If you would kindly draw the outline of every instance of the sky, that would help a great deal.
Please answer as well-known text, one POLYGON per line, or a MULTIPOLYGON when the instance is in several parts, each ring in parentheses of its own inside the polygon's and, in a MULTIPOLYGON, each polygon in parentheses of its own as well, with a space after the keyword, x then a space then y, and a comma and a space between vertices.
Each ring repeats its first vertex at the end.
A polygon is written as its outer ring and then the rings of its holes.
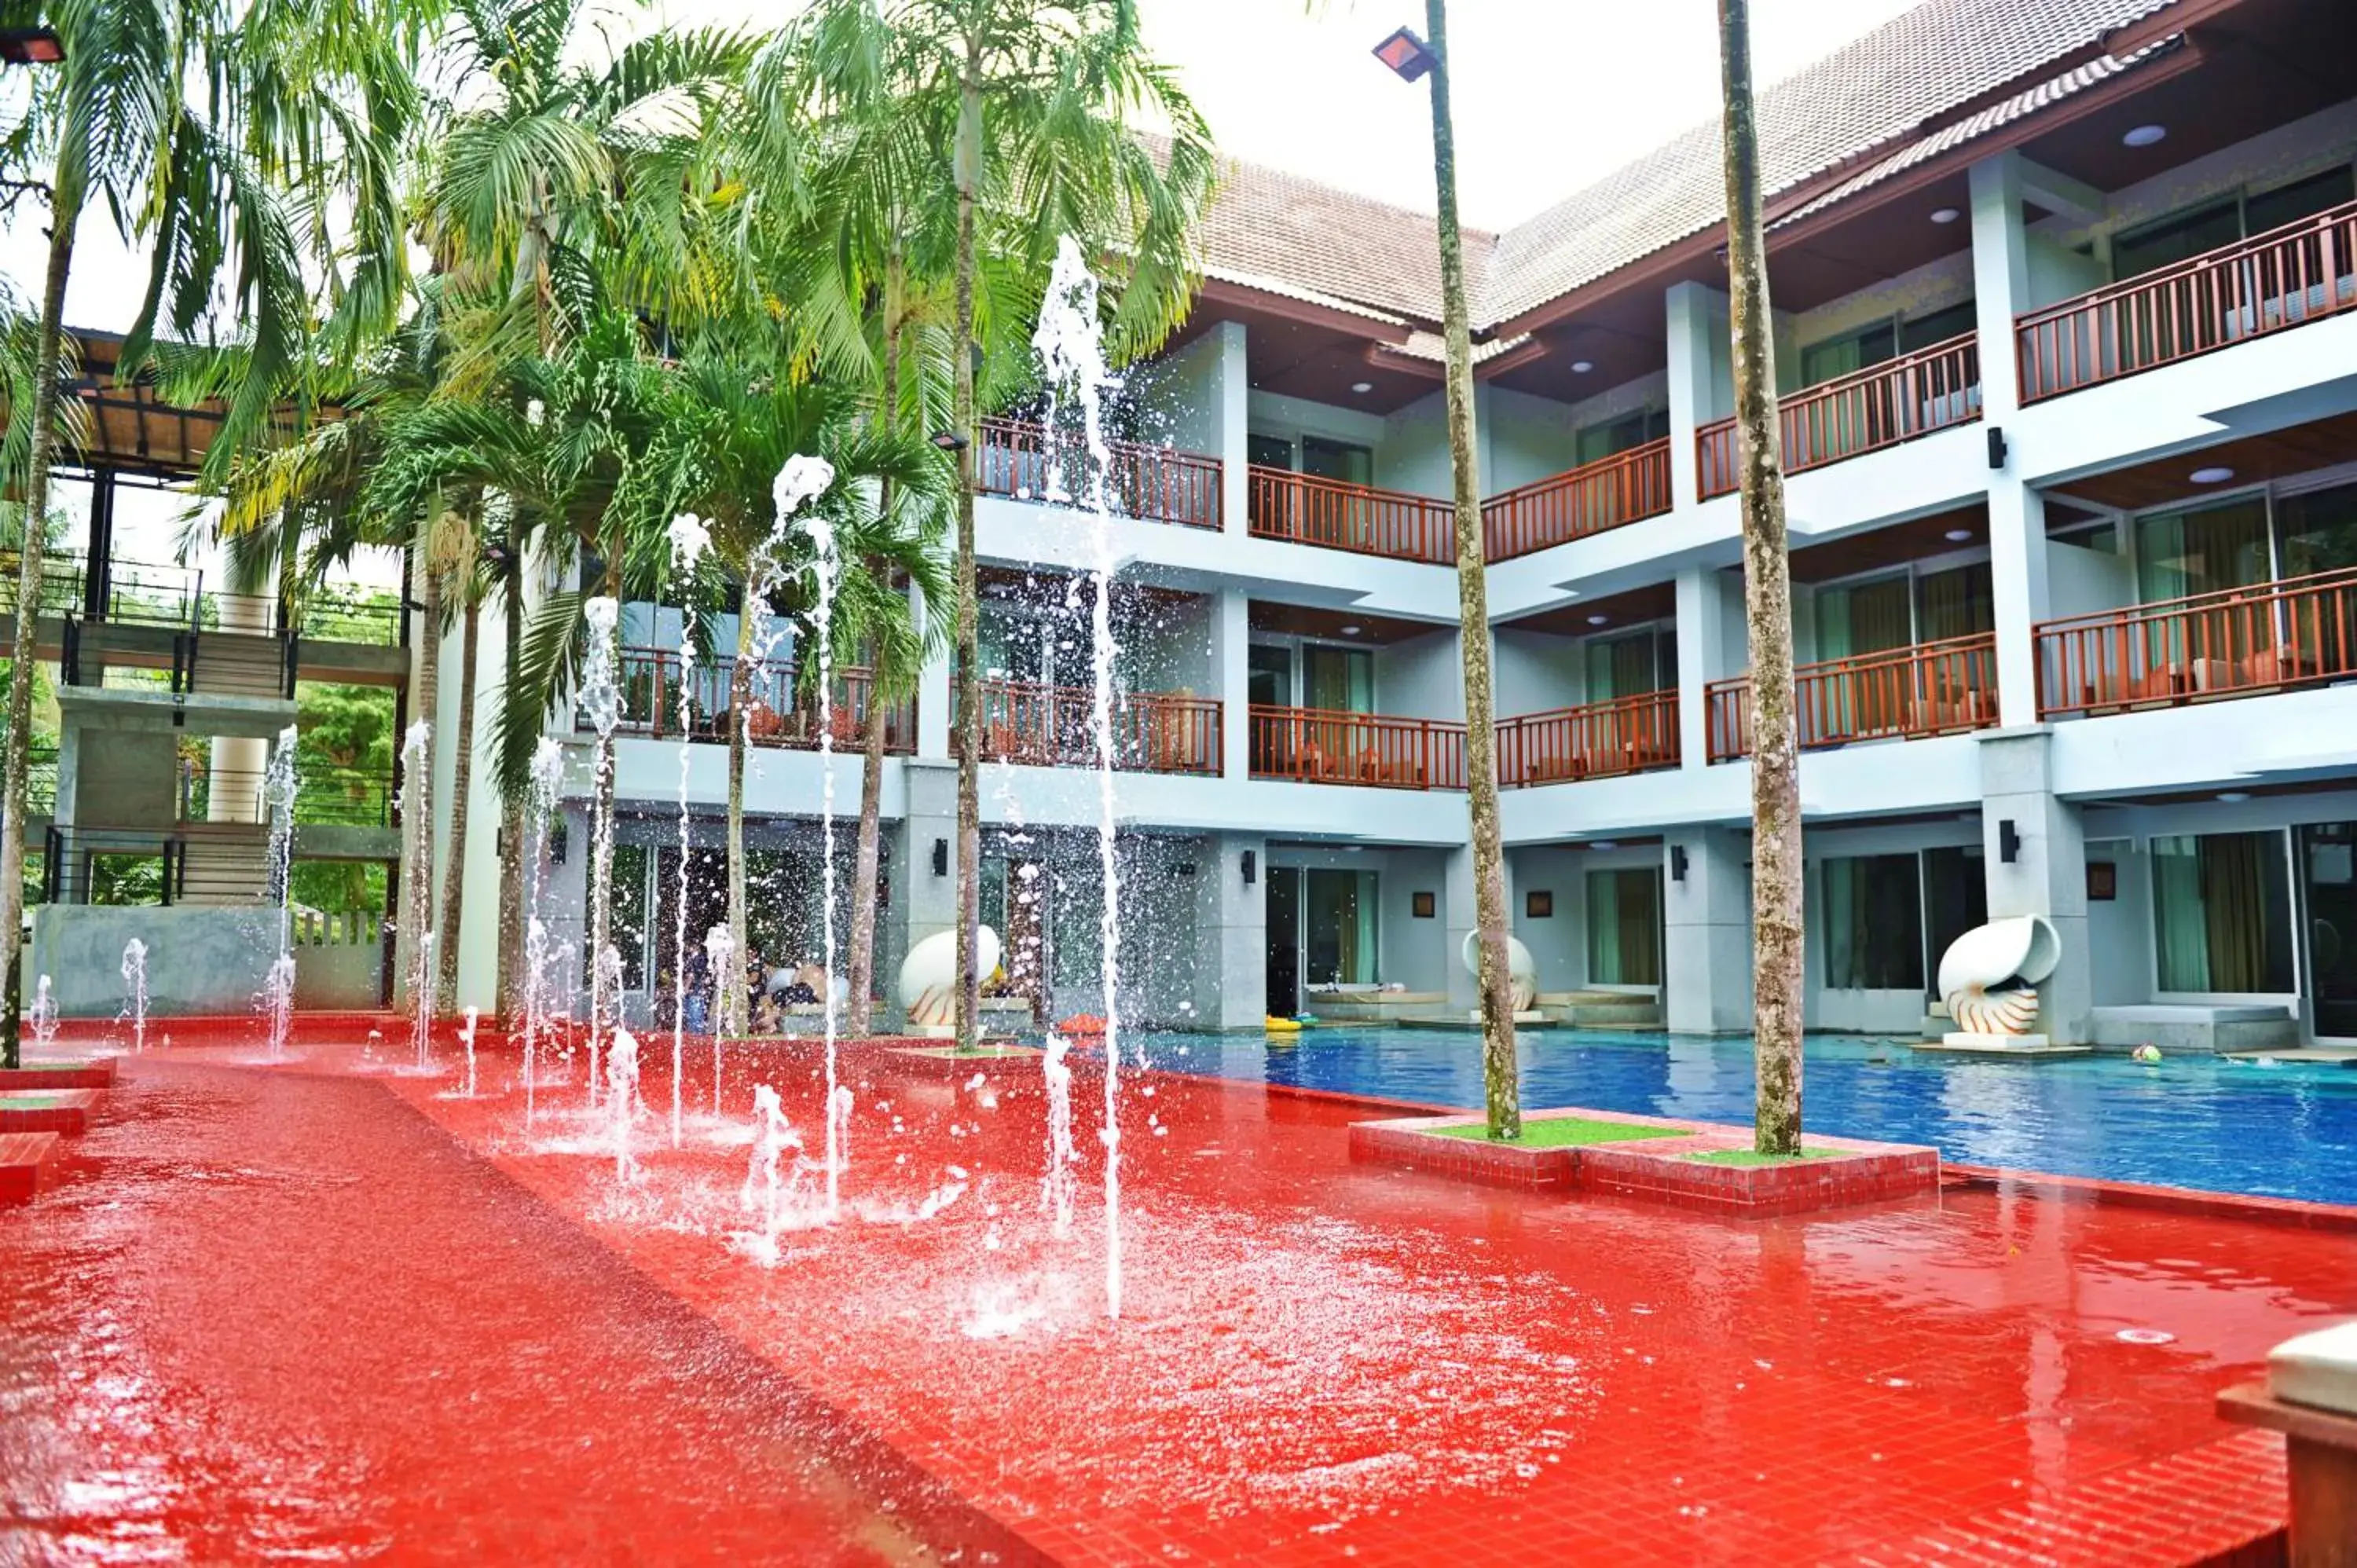
MULTIPOLYGON (((1468 225, 1496 230, 1522 220, 1716 113, 1720 83, 1713 0, 1452 0, 1449 15, 1461 211, 1468 225)), ((1425 211, 1434 205, 1426 92, 1402 82, 1371 56, 1372 46, 1403 23, 1422 28, 1424 5, 1410 0, 1140 0, 1148 42, 1172 66, 1225 152, 1425 211)), ((1757 75, 1765 85, 1908 10, 1917 0, 1751 0, 1757 75)), ((94 212, 84 222, 67 306, 70 325, 121 330, 135 314, 145 271, 94 212)), ((618 32, 679 22, 761 23, 778 13, 757 0, 657 0, 645 10, 616 6, 618 32)), ((38 210, 0 230, 0 265, 21 297, 37 292, 44 246, 38 210)), ((178 510, 159 497, 120 524, 153 560, 173 530, 150 517, 178 510)))

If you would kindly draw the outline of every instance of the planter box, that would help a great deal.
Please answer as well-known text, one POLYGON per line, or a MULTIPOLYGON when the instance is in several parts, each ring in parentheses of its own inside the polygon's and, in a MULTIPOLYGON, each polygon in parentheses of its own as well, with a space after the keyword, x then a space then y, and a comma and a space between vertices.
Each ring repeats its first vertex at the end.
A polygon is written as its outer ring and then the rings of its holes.
POLYGON ((115 1058, 101 1057, 80 1062, 30 1061, 17 1069, 0 1069, 0 1095, 78 1090, 104 1090, 112 1087, 115 1079, 115 1058))
POLYGON ((67 1090, 53 1091, 12 1094, 0 1090, 0 1133, 52 1133, 66 1135, 80 1135, 87 1130, 89 1114, 99 1095, 91 1090, 67 1090))
POLYGON ((56 1133, 0 1133, 0 1206, 27 1203, 49 1183, 60 1142, 56 1133))

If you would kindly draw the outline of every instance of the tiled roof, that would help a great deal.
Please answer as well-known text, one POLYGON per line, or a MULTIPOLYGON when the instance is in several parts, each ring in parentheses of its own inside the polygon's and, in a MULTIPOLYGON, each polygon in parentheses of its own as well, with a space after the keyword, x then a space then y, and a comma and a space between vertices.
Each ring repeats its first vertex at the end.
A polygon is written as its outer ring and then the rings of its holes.
MULTIPOLYGON (((2098 44, 2106 33, 2167 10, 2179 0, 1930 0, 1760 94, 1763 187, 1770 197, 1888 148, 1886 156, 1811 205, 1813 210, 2139 64, 2152 50, 2118 61, 2104 56, 2059 73, 2054 68, 2098 44), (2013 96, 1927 135, 1921 128, 2009 86, 2020 86, 2013 96)), ((1714 118, 1501 235, 1466 231, 1469 287, 1476 324, 1502 323, 1719 223, 1725 211, 1719 122, 1714 118)), ((1429 323, 1439 317, 1434 219, 1254 165, 1232 164, 1207 222, 1211 272, 1283 280, 1320 295, 1429 323)))

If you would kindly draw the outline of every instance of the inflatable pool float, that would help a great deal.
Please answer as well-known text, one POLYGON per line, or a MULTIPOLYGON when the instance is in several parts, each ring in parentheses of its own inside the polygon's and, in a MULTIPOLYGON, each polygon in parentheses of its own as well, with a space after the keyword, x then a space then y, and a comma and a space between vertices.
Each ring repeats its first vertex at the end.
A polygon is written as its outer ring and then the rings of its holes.
POLYGON ((1088 1038, 1100 1038, 1106 1033, 1106 1020, 1098 1015, 1074 1015, 1057 1024, 1057 1031, 1067 1037, 1088 1038))
POLYGON ((1265 1029, 1270 1033, 1286 1034, 1299 1032, 1303 1026, 1298 1019, 1272 1016, 1265 1017, 1265 1029))

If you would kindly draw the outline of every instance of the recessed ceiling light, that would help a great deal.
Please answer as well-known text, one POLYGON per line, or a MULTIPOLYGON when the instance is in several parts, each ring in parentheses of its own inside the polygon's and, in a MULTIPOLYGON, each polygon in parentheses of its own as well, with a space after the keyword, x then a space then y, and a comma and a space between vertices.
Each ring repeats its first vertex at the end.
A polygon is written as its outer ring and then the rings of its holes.
POLYGON ((1592 626, 1602 626, 1609 622, 1609 616, 1601 613, 1590 614, 1587 618, 1588 624, 1592 626))
POLYGON ((1617 848, 1617 841, 1609 840, 1591 841, 1589 847, 1596 851, 1610 851, 1617 848))
POLYGON ((1575 374, 1584 374, 1591 372, 1595 368, 1592 360, 1574 360, 1570 368, 1575 374))
POLYGON ((1360 634, 1362 628, 1359 624, 1350 624, 1340 627, 1340 631, 1343 636, 1355 636, 1360 634))
POLYGON ((1354 393, 1362 394, 1370 392, 1372 389, 1372 382, 1361 381, 1351 383, 1351 390, 1354 393))
POLYGON ((2225 482, 2234 478, 2235 470, 2230 467, 2212 466, 2196 469, 2190 474, 2189 478, 2191 482, 2203 485, 2212 485, 2225 482))
POLYGON ((1946 531, 1944 536, 1947 541, 1953 542, 1963 542, 1972 538, 1971 530, 1959 528, 1946 531))
POLYGON ((2216 798, 2219 801, 2226 803, 2239 803, 2246 801, 2251 798, 2249 792, 2242 790, 2226 790, 2219 792, 2216 798))
POLYGON ((2123 134, 2122 141, 2125 145, 2134 148, 2148 147, 2161 142, 2168 133, 2165 127, 2155 123, 2135 126, 2123 134))
POLYGON ((1953 207, 1944 207, 1933 210, 1930 215, 1931 220, 1936 224, 1946 225, 1957 221, 1962 216, 1960 209, 1953 207))

